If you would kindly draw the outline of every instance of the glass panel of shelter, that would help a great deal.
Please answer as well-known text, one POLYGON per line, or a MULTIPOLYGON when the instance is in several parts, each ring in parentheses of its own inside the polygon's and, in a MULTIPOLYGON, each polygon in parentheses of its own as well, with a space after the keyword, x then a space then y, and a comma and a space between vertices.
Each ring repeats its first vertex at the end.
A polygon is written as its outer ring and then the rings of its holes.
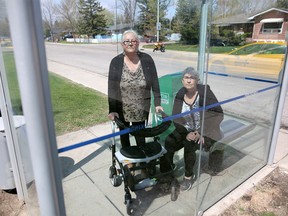
MULTIPOLYGON (((128 206, 132 208, 135 215, 155 214, 160 215, 169 214, 190 215, 194 213, 203 212, 266 164, 273 126, 275 105, 277 100, 279 87, 274 87, 277 83, 278 75, 281 61, 270 58, 252 57, 243 55, 213 54, 213 50, 217 48, 228 51, 240 46, 227 41, 230 36, 225 33, 233 28, 233 17, 227 14, 225 18, 228 23, 227 29, 213 23, 219 16, 219 11, 225 11, 226 5, 211 5, 209 13, 207 40, 200 42, 206 46, 211 45, 210 49, 204 49, 206 58, 205 65, 207 69, 200 74, 200 84, 204 84, 203 95, 204 106, 200 107, 200 113, 209 106, 221 106, 223 110, 223 120, 220 124, 222 137, 207 150, 205 146, 205 140, 212 138, 201 130, 200 133, 204 135, 204 141, 199 146, 200 150, 196 151, 197 156, 193 169, 195 177, 192 187, 188 192, 177 194, 177 200, 171 200, 171 187, 161 189, 161 182, 153 187, 132 191, 132 204, 128 206), (205 104, 208 100, 208 84, 218 100, 217 104, 205 104), (212 160, 211 164, 219 164, 219 169, 215 172, 209 168, 209 161, 215 152, 220 154, 212 160), (215 39, 215 46, 210 44, 209 38, 215 39), (272 69, 269 65, 273 65, 272 69)), ((125 197, 124 183, 118 187, 118 178, 109 178, 108 171, 111 172, 111 145, 116 141, 118 152, 120 139, 116 136, 94 143, 90 146, 82 147, 63 154, 59 154, 62 164, 65 201, 68 215, 91 215, 98 211, 103 214, 122 215, 127 211, 127 203, 123 205, 125 197), (77 212, 73 209, 77 205, 77 212), (90 191, 84 194, 83 191, 90 191), (83 180, 83 176, 88 177, 83 180), (103 173, 107 173, 106 177, 103 173)), ((157 68, 163 107, 166 114, 174 120, 178 120, 180 116, 174 116, 172 112, 175 96, 183 85, 182 72, 187 67, 199 68, 199 54, 196 48, 194 52, 174 51, 168 49, 169 44, 177 43, 179 38, 172 34, 170 38, 175 40, 165 42, 166 52, 154 50, 155 32, 146 40, 141 41, 140 50, 152 56, 157 68)), ((174 177, 181 183, 185 172, 184 152, 183 148, 176 152, 173 159, 177 169, 173 172, 174 177)), ((173 125, 161 135, 159 142, 164 147, 168 135, 175 129, 173 125)), ((82 139, 92 139, 98 128, 90 128, 90 133, 83 135, 82 139)), ((111 124, 104 124, 100 126, 104 131, 103 136, 111 133, 111 124)), ((116 34, 117 41, 119 39, 116 55, 122 53, 121 40, 121 34, 116 34)), ((233 37, 240 37, 244 29, 254 29, 249 26, 241 26, 241 31, 233 37)), ((208 127, 204 117, 198 124, 203 128, 208 127)), ((69 140, 62 140, 58 137, 62 146, 72 144, 69 140)), ((201 15, 201 0, 196 6, 196 13, 201 15)), ((122 178, 131 178, 131 173, 124 169, 125 173, 122 178)), ((154 125, 155 118, 150 117, 148 125, 154 125)), ((194 42, 192 48, 199 47, 199 41, 194 42)), ((258 53, 265 51, 263 46, 258 49, 258 53)), ((199 30, 200 20, 194 24, 199 30)), ((133 136, 131 140, 135 146, 133 136)), ((159 37, 164 40, 163 35, 159 37)), ((152 140, 146 138, 147 142, 152 140)))
MULTIPOLYGON (((231 48, 229 54, 218 54, 210 53, 208 61, 208 70, 206 76, 207 83, 213 90, 224 112, 224 118, 220 125, 222 136, 208 152, 202 151, 200 164, 200 175, 198 180, 197 211, 202 212, 214 204, 264 166, 267 162, 274 124, 281 82, 281 72, 284 66, 285 52, 280 52, 282 46, 285 51, 285 44, 283 40, 278 42, 266 40, 255 44, 255 46, 249 45, 251 38, 248 36, 243 41, 246 47, 237 46, 238 51, 244 50, 242 54, 238 55, 236 51, 232 52, 236 44, 233 44, 232 40, 226 42, 226 48, 231 48), (211 158, 215 160, 211 165, 220 165, 219 169, 214 172, 209 163, 211 158), (212 156, 213 152, 221 154, 215 157, 212 156), (265 56, 264 53, 270 53, 265 56), (273 65, 271 68, 267 65, 273 65)), ((244 35, 251 35, 254 33, 242 32, 243 26, 234 24, 234 15, 227 15, 222 19, 218 15, 216 10, 212 8, 210 24, 212 33, 218 32, 218 35, 211 34, 211 37, 225 37, 225 32, 234 29, 234 37, 236 38, 244 35), (213 24, 218 20, 223 20, 226 24, 225 25, 213 24)), ((204 127, 209 125, 209 121, 204 118, 204 127)), ((215 46, 210 46, 210 52, 214 52, 215 46)), ((252 28, 244 26, 246 30, 252 28)), ((224 8, 218 8, 218 10, 224 10, 224 8)))
POLYGON ((18 193, 18 198, 26 203, 28 211, 37 214, 39 214, 37 193, 36 190, 30 152, 26 132, 25 119, 22 108, 20 92, 19 89, 15 63, 13 45, 10 33, 5 2, 1 1, 0 16, 1 27, 0 32, 1 60, 1 80, 3 89, 1 90, 5 96, 1 95, 2 99, 3 99, 7 110, 3 110, 0 117, 1 121, 1 141, 1 152, 5 154, 1 158, 0 165, 1 167, 1 182, 0 189, 6 192, 15 194, 18 193), (4 118, 7 118, 11 120, 10 129, 12 138, 15 134, 12 154, 8 154, 7 134, 5 134, 7 130, 4 127, 4 118), (13 164, 14 158, 17 162, 16 168, 13 164), (21 183, 17 187, 17 182, 21 183))

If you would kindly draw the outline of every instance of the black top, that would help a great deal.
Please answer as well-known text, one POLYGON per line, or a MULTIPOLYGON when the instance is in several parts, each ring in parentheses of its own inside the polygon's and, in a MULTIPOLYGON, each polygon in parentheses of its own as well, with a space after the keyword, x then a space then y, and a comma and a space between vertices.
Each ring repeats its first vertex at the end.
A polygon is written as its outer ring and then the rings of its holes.
MULTIPOLYGON (((122 53, 112 59, 110 65, 109 69, 108 82, 108 93, 109 113, 116 112, 120 115, 120 119, 123 115, 122 102, 122 98, 120 88, 120 84, 122 73, 123 66, 124 62, 124 54, 122 53)), ((157 72, 156 67, 154 61, 151 56, 145 53, 137 51, 137 53, 141 63, 143 70, 144 75, 146 82, 146 86, 144 100, 144 108, 148 120, 148 113, 149 115, 151 96, 151 89, 154 96, 154 103, 155 107, 160 105, 161 101, 159 84, 157 72)))
MULTIPOLYGON (((220 105, 214 107, 207 110, 205 110, 204 121, 204 125, 203 136, 205 136, 217 141, 222 138, 222 136, 220 128, 220 124, 224 117, 223 112, 223 111, 220 105)), ((174 104, 172 114, 174 115, 179 114, 181 113, 184 100, 184 96, 186 92, 186 88, 182 87, 178 92, 174 100, 174 104)), ((184 128, 185 118, 181 117, 174 120, 174 124, 176 128, 177 131, 182 134, 186 135, 189 133, 185 127, 184 128)), ((209 105, 213 104, 218 103, 218 101, 216 97, 212 91, 209 85, 207 85, 206 96, 206 106, 209 105)), ((205 85, 199 84, 198 83, 197 88, 199 95, 199 108, 203 107, 204 105, 204 101, 205 85)), ((201 123, 202 125, 203 115, 203 111, 200 111, 201 117, 201 123)), ((200 127, 199 132, 200 133, 201 132, 201 128, 200 127)))

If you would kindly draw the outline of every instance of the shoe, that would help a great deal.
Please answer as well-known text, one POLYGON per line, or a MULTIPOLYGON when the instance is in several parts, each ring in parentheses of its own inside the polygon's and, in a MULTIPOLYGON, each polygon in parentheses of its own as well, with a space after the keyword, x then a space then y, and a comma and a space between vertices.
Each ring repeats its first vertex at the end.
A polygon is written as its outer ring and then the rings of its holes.
POLYGON ((184 177, 184 178, 180 185, 180 190, 183 191, 189 191, 191 188, 194 182, 194 176, 192 176, 191 179, 188 179, 184 177))

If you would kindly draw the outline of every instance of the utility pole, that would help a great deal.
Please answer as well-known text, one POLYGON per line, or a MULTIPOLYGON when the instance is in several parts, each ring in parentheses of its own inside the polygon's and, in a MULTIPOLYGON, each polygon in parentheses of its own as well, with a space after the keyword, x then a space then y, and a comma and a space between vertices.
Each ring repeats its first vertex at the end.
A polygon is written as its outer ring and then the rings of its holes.
POLYGON ((159 7, 160 3, 158 2, 161 0, 157 0, 157 21, 156 25, 157 35, 157 42, 159 42, 159 32, 161 29, 161 23, 159 21, 159 7))
POLYGON ((117 55, 119 53, 118 48, 118 37, 117 22, 117 15, 118 17, 117 12, 117 0, 115 0, 115 33, 116 37, 117 51, 117 55))

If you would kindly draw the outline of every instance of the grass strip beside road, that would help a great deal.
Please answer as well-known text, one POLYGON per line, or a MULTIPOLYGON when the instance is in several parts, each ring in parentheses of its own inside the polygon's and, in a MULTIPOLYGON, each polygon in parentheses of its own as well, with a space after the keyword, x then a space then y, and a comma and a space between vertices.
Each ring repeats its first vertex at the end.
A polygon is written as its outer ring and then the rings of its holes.
POLYGON ((59 135, 75 131, 108 121, 107 115, 108 111, 108 103, 107 96, 97 91, 83 86, 79 84, 76 84, 69 80, 52 73, 50 73, 49 76, 50 82, 51 94, 54 117, 55 124, 55 128, 57 135, 59 135))
MULTIPOLYGON (((197 45, 190 45, 178 43, 166 43, 164 42, 166 51, 167 50, 181 51, 190 52, 198 52, 199 46, 197 45)), ((238 47, 236 46, 224 46, 226 47, 220 46, 212 46, 214 47, 210 47, 209 52, 212 53, 228 53, 238 47)), ((143 48, 148 48, 152 49, 154 48, 154 44, 146 44, 148 45, 143 45, 143 48)))
MULTIPOLYGON (((52 73, 49 73, 50 90, 56 134, 60 135, 92 126, 108 121, 107 115, 108 111, 108 101, 107 96, 95 90, 88 88, 52 73)), ((13 52, 4 52, 3 55, 8 85, 9 92, 13 109, 13 115, 23 115, 22 106, 15 65, 13 52)))

